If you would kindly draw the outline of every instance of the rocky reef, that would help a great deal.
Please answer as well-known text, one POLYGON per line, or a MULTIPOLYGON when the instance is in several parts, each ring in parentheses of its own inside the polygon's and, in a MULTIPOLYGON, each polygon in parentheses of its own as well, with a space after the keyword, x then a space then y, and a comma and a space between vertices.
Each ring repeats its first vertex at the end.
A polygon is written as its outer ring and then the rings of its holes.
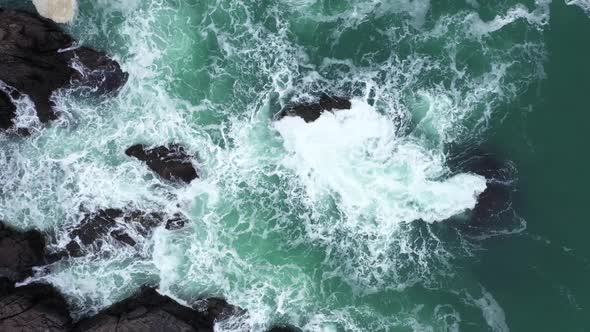
POLYGON ((317 120, 323 112, 330 111, 342 110, 351 108, 351 101, 345 98, 334 96, 330 96, 326 94, 322 94, 317 101, 292 104, 288 105, 277 114, 276 118, 279 119, 290 116, 294 116, 302 118, 307 123, 317 120))
POLYGON ((126 155, 136 158, 146 163, 149 168, 166 180, 177 181, 181 181, 189 183, 196 178, 198 178, 198 174, 191 161, 194 158, 188 154, 183 146, 176 144, 165 146, 148 147, 142 144, 137 144, 129 148, 125 151, 126 155))
POLYGON ((167 230, 172 230, 182 228, 188 221, 184 216, 179 213, 169 216, 161 212, 151 212, 149 213, 137 210, 105 209, 95 212, 86 214, 79 224, 70 230, 69 236, 71 240, 66 246, 67 254, 74 257, 78 257, 83 255, 87 252, 93 250, 99 251, 105 242, 110 241, 114 241, 119 244, 134 247, 137 243, 137 239, 133 237, 139 236, 144 238, 149 236, 154 228, 164 223, 167 230))
MULTIPOLYGON (((153 287, 144 286, 131 296, 106 308, 95 315, 83 318, 76 322, 72 320, 67 302, 57 289, 48 284, 34 283, 15 287, 15 283, 31 276, 33 267, 47 264, 44 237, 39 231, 19 232, 0 223, 0 331, 20 331, 24 332, 49 331, 53 332, 112 331, 197 331, 202 332, 215 330, 215 325, 226 320, 247 315, 247 311, 231 304, 220 298, 205 298, 197 300, 189 306, 182 305, 169 297, 161 294, 153 287)), ((113 209, 102 211, 91 217, 95 221, 124 217, 124 212, 113 209)), ((280 326, 269 331, 298 331, 292 327, 280 326)), ((248 331, 248 327, 244 325, 243 330, 248 331)), ((146 214, 139 214, 147 219, 146 214)))
POLYGON ((0 130, 11 126, 16 113, 10 97, 28 96, 34 103, 38 117, 43 123, 55 119, 56 115, 51 98, 53 92, 62 88, 83 87, 95 95, 107 95, 116 91, 127 82, 128 75, 123 71, 118 63, 103 52, 77 45, 75 40, 63 31, 54 22, 26 12, 10 10, 0 8, 0 78, 2 90, 0 94, 0 130))

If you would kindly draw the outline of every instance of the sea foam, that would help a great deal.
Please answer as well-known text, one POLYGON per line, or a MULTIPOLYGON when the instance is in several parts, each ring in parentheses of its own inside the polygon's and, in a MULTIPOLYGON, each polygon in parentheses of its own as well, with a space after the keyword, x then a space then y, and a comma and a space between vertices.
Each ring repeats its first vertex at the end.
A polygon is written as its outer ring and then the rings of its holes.
MULTIPOLYGON (((77 224, 84 212, 109 207, 129 207, 145 210, 183 211, 191 221, 184 229, 172 232, 158 227, 151 238, 138 239, 138 248, 122 248, 107 242, 102 253, 64 261, 37 271, 35 279, 49 281, 65 293, 77 316, 96 311, 130 294, 142 284, 153 284, 189 304, 201 296, 221 296, 249 311, 244 324, 254 331, 265 330, 275 323, 290 323, 311 331, 408 329, 431 330, 459 325, 467 306, 482 308, 480 320, 470 317, 470 323, 503 327, 502 320, 489 318, 501 308, 485 297, 477 303, 462 294, 438 306, 440 297, 427 291, 414 298, 416 284, 430 291, 458 288, 448 280, 469 279, 456 263, 461 255, 472 255, 474 246, 443 219, 473 207, 486 182, 480 175, 450 172, 445 163, 445 145, 477 142, 494 119, 503 116, 502 108, 543 73, 544 48, 540 32, 546 21, 542 0, 535 7, 492 5, 496 18, 483 22, 476 6, 451 8, 442 12, 429 0, 382 3, 374 0, 344 1, 338 6, 325 6, 314 0, 265 2, 231 1, 81 1, 77 19, 67 28, 81 43, 108 50, 131 76, 117 97, 105 100, 87 99, 63 90, 52 96, 61 118, 48 126, 36 125, 29 139, 15 139, 1 133, 0 217, 21 228, 36 227, 45 230, 54 249, 68 243, 68 228, 77 224), (135 143, 162 144, 179 141, 198 156, 203 177, 182 188, 155 177, 145 166, 124 156, 124 149, 135 143), (313 124, 292 117, 273 122, 271 116, 288 103, 304 100, 321 91, 353 97, 353 109, 325 114, 313 124), (377 309, 375 303, 396 298, 408 306, 377 309), (507 27, 515 24, 527 28, 527 34, 513 36, 507 27), (437 303, 429 308, 415 302, 437 303), (510 35, 512 43, 498 42, 510 35)), ((18 127, 34 123, 32 106, 27 98, 18 99, 18 127)))
POLYGON ((326 196, 335 198, 343 212, 350 216, 350 222, 356 222, 358 214, 378 216, 378 227, 417 220, 429 222, 441 221, 474 207, 478 196, 486 187, 486 180, 481 176, 470 174, 459 174, 447 179, 439 179, 444 173, 444 158, 440 153, 427 150, 416 139, 397 137, 394 123, 369 105, 359 100, 353 100, 351 109, 325 113, 315 122, 308 124, 298 117, 285 117, 274 125, 284 138, 286 149, 292 153, 282 162, 285 166, 294 170, 305 187, 312 206, 326 196))

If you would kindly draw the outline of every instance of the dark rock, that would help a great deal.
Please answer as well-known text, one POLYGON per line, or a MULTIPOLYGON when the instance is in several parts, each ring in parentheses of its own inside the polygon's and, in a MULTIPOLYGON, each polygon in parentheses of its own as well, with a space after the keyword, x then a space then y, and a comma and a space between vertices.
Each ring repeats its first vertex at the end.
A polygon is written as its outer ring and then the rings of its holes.
POLYGON ((37 231, 18 232, 8 227, 0 221, 0 277, 4 277, 12 281, 19 281, 31 275, 33 266, 44 265, 44 258, 45 242, 41 233, 37 231))
POLYGON ((451 152, 452 156, 448 159, 447 163, 452 170, 456 172, 471 172, 483 176, 487 179, 505 180, 507 175, 508 165, 492 153, 486 152, 480 148, 467 148, 459 153, 451 152))
POLYGON ((76 257, 83 256, 87 250, 93 249, 99 250, 109 238, 114 240, 122 245, 132 246, 136 246, 136 240, 128 233, 135 233, 145 237, 151 234, 152 229, 166 222, 166 229, 179 228, 185 225, 186 219, 180 214, 176 214, 169 218, 164 213, 148 213, 136 210, 130 211, 126 211, 119 209, 106 209, 85 215, 80 224, 71 231, 69 235, 72 240, 67 244, 65 249, 70 256, 76 257))
POLYGON ((14 289, 8 294, 0 296, 0 331, 46 331, 50 332, 69 331, 71 328, 71 319, 68 312, 68 308, 67 304, 61 295, 52 286, 41 284, 32 284, 14 289))
POLYGON ((52 21, 33 14, 17 11, 0 9, 0 80, 20 92, 29 96, 35 104, 37 114, 42 122, 46 122, 56 117, 50 99, 52 92, 60 88, 72 85, 86 86, 98 94, 102 94, 115 91, 126 82, 128 75, 122 71, 119 65, 103 53, 84 47, 75 47, 74 39, 65 33, 52 21), (76 64, 80 70, 74 69, 72 64, 76 64))
POLYGON ((83 248, 92 247, 99 249, 103 246, 104 242, 111 233, 117 230, 120 230, 117 219, 123 216, 123 211, 116 209, 108 209, 104 210, 101 210, 94 214, 87 214, 77 227, 71 231, 69 235, 72 241, 65 246, 70 255, 76 257, 84 255, 84 251, 83 248))
POLYGON ((217 299, 206 300, 203 310, 199 311, 181 305, 170 298, 162 295, 152 288, 144 287, 135 295, 111 306, 93 317, 83 319, 74 326, 74 331, 155 331, 213 331, 214 323, 225 319, 233 315, 243 314, 243 310, 229 305, 225 301, 217 299))
POLYGON ((213 326, 217 322, 223 321, 228 319, 234 316, 240 316, 246 313, 245 310, 233 305, 229 304, 226 300, 219 298, 207 298, 209 299, 200 300, 196 306, 197 310, 201 315, 199 322, 207 326, 213 326))
POLYGON ((289 105, 278 114, 278 119, 288 116, 297 116, 302 118, 308 123, 317 120, 323 112, 327 111, 347 109, 351 109, 351 103, 348 99, 340 97, 330 96, 324 94, 320 98, 318 102, 289 105))
POLYGON ((464 172, 468 172, 480 175, 485 177, 487 186, 483 193, 481 193, 474 209, 466 213, 469 220, 468 228, 480 229, 485 225, 501 226, 491 221, 498 221, 498 219, 504 219, 508 220, 512 219, 512 194, 514 190, 513 185, 516 178, 516 171, 514 166, 511 162, 506 162, 492 153, 486 152, 480 148, 470 148, 468 147, 459 153, 455 153, 448 161, 448 165, 452 169, 454 173, 464 172))
POLYGON ((186 153, 184 147, 175 143, 168 146, 160 146, 152 148, 147 148, 144 144, 139 144, 131 147, 126 150, 126 155, 137 158, 142 161, 146 162, 147 166, 158 174, 163 178, 169 180, 180 180, 189 183, 199 176, 191 162, 191 156, 186 153))
POLYGON ((8 278, 4 277, 0 277, 0 298, 11 293, 14 289, 15 284, 14 281, 13 281, 8 278))
POLYGON ((13 120, 16 115, 16 108, 7 94, 0 90, 0 130, 5 130, 13 126, 13 120))
POLYGON ((99 52, 87 47, 81 47, 73 51, 73 61, 84 68, 80 71, 75 71, 72 77, 73 83, 78 86, 89 87, 95 95, 107 95, 117 91, 121 87, 125 84, 128 78, 128 74, 122 71, 118 63, 103 53, 99 52))
POLYGON ((165 228, 168 230, 175 230, 183 228, 187 221, 185 217, 180 214, 175 214, 172 218, 167 221, 165 228))
POLYGON ((512 206, 511 203, 511 197, 512 187, 506 184, 488 180, 487 183, 487 188, 483 191, 478 198, 478 201, 475 207, 471 213, 474 221, 479 222, 485 222, 485 221, 509 211, 512 206))

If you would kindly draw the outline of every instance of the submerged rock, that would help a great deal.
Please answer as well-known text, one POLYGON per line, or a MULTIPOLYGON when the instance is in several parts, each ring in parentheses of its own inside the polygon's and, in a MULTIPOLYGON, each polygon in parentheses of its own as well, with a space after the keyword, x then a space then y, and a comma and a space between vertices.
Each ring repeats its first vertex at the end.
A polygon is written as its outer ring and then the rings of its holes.
POLYGON ((12 282, 16 282, 24 279, 32 274, 32 268, 35 266, 44 265, 45 240, 40 232, 32 230, 25 232, 19 232, 8 227, 4 223, 0 222, 0 276, 12 282))
POLYGON ((87 214, 78 225, 69 234, 71 240, 66 246, 66 250, 69 255, 75 257, 83 256, 85 252, 91 249, 100 250, 107 241, 113 240, 122 245, 131 246, 135 246, 138 239, 133 236, 147 237, 151 233, 152 229, 166 222, 166 229, 177 229, 182 228, 187 221, 181 214, 176 214, 168 218, 165 214, 156 212, 148 213, 136 210, 130 211, 126 211, 119 209, 104 209, 95 213, 87 214))
POLYGON ((269 330, 266 332, 301 332, 301 329, 295 327, 290 325, 281 325, 279 326, 275 326, 273 327, 269 330))
POLYGON ((153 148, 149 148, 142 144, 138 144, 129 148, 125 151, 126 155, 137 158, 142 161, 146 162, 147 166, 158 174, 163 178, 169 180, 180 180, 189 183, 196 178, 198 178, 198 174, 191 161, 192 157, 187 154, 183 146, 176 144, 172 144, 168 146, 158 146, 153 148))
POLYGON ((68 86, 80 86, 87 87, 97 94, 103 94, 115 91, 126 82, 128 75, 122 71, 118 63, 103 53, 86 47, 77 47, 73 38, 62 31, 54 22, 29 13, 11 10, 0 9, 0 80, 20 93, 29 96, 35 105, 38 116, 42 122, 46 122, 56 117, 50 99, 52 92, 60 88, 68 86))
POLYGON ((43 284, 33 284, 9 290, 9 294, 0 295, 0 331, 37 331, 58 332, 71 330, 71 319, 68 310, 67 304, 62 296, 51 286, 43 284))
POLYGON ((168 219, 166 223, 165 228, 168 230, 177 230, 183 228, 188 221, 187 220, 183 215, 177 213, 172 216, 172 218, 168 219))
POLYGON ((493 219, 505 213, 510 212, 512 201, 513 183, 515 179, 515 169, 511 163, 503 161, 491 153, 485 152, 479 148, 468 148, 463 151, 454 155, 448 162, 450 168, 455 172, 468 172, 480 175, 486 177, 486 189, 479 195, 476 206, 466 214, 469 219, 469 227, 479 227, 490 222, 493 219))
POLYGON ((202 310, 195 310, 181 305, 167 296, 160 295, 154 288, 144 287, 135 295, 113 305, 96 315, 79 321, 74 327, 73 331, 158 331, 213 331, 214 324, 235 315, 241 315, 244 311, 239 308, 232 306, 220 299, 213 299, 205 300, 202 304, 202 310))
POLYGON ((302 118, 308 123, 317 120, 323 112, 328 111, 348 109, 352 108, 350 100, 340 97, 330 96, 323 94, 317 102, 296 104, 285 107, 278 115, 278 119, 288 116, 297 116, 302 118))

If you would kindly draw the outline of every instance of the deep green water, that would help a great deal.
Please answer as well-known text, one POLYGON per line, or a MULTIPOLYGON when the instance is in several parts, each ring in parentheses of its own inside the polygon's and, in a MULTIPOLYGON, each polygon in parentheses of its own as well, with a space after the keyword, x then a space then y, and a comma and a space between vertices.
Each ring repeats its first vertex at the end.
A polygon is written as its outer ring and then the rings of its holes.
MULTIPOLYGON (((183 211, 193 221, 181 231, 158 229, 135 248, 112 246, 87 257, 63 261, 38 272, 34 279, 53 283, 68 296, 77 316, 96 311, 128 295, 144 283, 158 285, 162 292, 189 303, 202 296, 221 296, 248 310, 249 316, 220 325, 218 329, 263 331, 274 323, 288 323, 309 331, 581 331, 590 330, 590 252, 586 243, 587 164, 584 143, 589 141, 587 95, 590 90, 590 17, 580 8, 557 1, 515 1, 341 0, 207 1, 195 0, 82 1, 76 22, 64 27, 83 43, 109 51, 131 75, 118 97, 108 100, 89 100, 76 93, 62 91, 54 96, 62 117, 49 126, 32 125, 40 130, 27 140, 0 135, 0 218, 18 227, 44 229, 56 249, 68 241, 67 229, 77 224, 84 210, 131 206, 145 210, 183 211), (511 208, 482 222, 454 216, 473 207, 486 179, 450 165, 456 151, 465 151, 470 147, 493 154, 510 169, 511 208), (202 178, 183 188, 164 182, 122 153, 134 143, 158 144, 179 141, 198 154, 202 178), (273 121, 273 115, 289 102, 303 100, 323 91, 353 98, 353 109, 308 124, 292 119, 273 121)), ((19 102, 20 124, 25 125, 33 111, 26 99, 19 102)), ((0 0, 5 7, 30 9, 30 5, 17 1, 0 0)))

